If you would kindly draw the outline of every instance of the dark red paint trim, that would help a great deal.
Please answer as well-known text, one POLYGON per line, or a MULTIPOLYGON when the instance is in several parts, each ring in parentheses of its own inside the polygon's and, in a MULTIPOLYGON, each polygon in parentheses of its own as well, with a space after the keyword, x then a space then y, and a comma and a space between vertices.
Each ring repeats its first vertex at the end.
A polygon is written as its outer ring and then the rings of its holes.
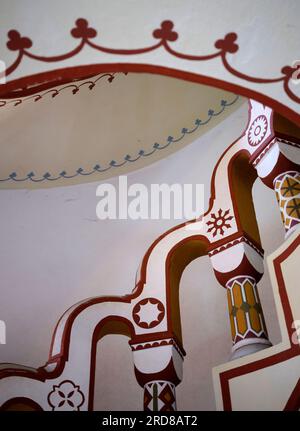
POLYGON ((163 49, 172 56, 187 61, 207 61, 219 57, 226 71, 230 74, 242 80, 259 84, 268 84, 282 82, 284 91, 290 99, 297 103, 300 103, 300 98, 290 89, 289 84, 292 79, 298 79, 299 71, 299 65, 294 66, 286 65, 282 67, 280 71, 281 75, 274 78, 266 78, 250 76, 236 69, 227 61, 227 54, 235 54, 239 49, 237 42, 238 36, 235 32, 231 32, 225 35, 223 39, 216 40, 214 46, 214 52, 209 54, 195 55, 177 51, 172 47, 172 43, 178 39, 179 35, 174 29, 174 23, 170 20, 165 20, 161 22, 160 27, 153 30, 152 35, 154 43, 146 47, 134 49, 128 49, 112 48, 103 46, 90 40, 97 36, 97 30, 89 26, 88 21, 84 18, 78 18, 75 23, 75 27, 70 32, 72 37, 78 41, 77 46, 65 53, 53 56, 43 56, 35 54, 29 50, 33 44, 32 40, 26 36, 21 36, 19 32, 13 29, 8 32, 8 40, 6 45, 8 50, 17 52, 16 58, 13 62, 1 75, 8 76, 18 68, 25 57, 35 61, 51 63, 63 61, 72 58, 81 52, 86 46, 96 51, 112 55, 128 56, 144 54, 159 49, 163 49))
POLYGON ((27 89, 30 86, 37 86, 37 91, 41 91, 43 85, 43 89, 53 87, 73 81, 96 75, 102 73, 108 73, 119 72, 148 73, 167 76, 193 82, 211 86, 235 93, 248 98, 254 99, 271 108, 296 123, 300 124, 300 114, 285 105, 270 97, 258 92, 240 85, 234 84, 226 81, 203 75, 172 68, 149 64, 125 63, 107 63, 105 64, 94 64, 77 66, 59 69, 32 75, 17 79, 4 84, 0 85, 0 97, 5 98, 6 93, 11 98, 13 92, 27 89))

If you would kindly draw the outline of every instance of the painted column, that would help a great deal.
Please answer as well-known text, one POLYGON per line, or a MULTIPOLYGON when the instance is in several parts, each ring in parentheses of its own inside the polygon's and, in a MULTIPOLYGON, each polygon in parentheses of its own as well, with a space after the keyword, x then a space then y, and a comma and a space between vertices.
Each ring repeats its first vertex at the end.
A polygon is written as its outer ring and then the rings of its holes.
POLYGON ((242 236, 209 251, 209 253, 216 277, 222 286, 226 288, 227 294, 229 316, 232 339, 232 350, 231 359, 235 359, 253 353, 271 346, 268 335, 257 288, 257 284, 263 273, 263 259, 262 250, 251 242, 246 236, 242 236))
POLYGON ((264 348, 270 345, 260 300, 258 294, 256 280, 250 276, 235 277, 227 281, 226 285, 231 329, 232 339, 232 358, 242 356, 264 348), (244 347, 242 351, 244 355, 240 355, 242 346, 244 347))
POLYGON ((130 342, 133 353, 135 372, 136 377, 139 384, 144 390, 144 394, 143 403, 145 411, 176 411, 176 396, 175 387, 182 381, 182 370, 183 360, 185 353, 183 349, 174 338, 170 338, 155 339, 147 342, 143 340, 137 342, 134 340, 130 342))
POLYGON ((172 382, 156 380, 151 382, 146 383, 144 387, 144 411, 176 411, 176 401, 175 386, 172 382))
POLYGON ((281 216, 286 232, 286 236, 296 229, 300 222, 300 144, 286 140, 281 138, 275 137, 266 147, 262 149, 258 155, 252 161, 252 162, 257 171, 258 175, 264 183, 275 191, 276 197, 280 211, 281 216))

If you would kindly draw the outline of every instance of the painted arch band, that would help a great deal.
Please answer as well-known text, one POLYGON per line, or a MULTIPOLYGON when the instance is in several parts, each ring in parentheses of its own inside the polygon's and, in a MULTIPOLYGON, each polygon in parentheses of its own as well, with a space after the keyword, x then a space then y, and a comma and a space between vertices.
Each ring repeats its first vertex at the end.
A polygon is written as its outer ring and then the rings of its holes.
MULTIPOLYGON (((15 61, 2 72, 1 76, 9 76, 19 67, 24 57, 30 58, 31 60, 49 63, 63 61, 73 57, 79 54, 85 46, 106 54, 126 56, 141 55, 159 49, 163 49, 171 55, 177 58, 188 61, 208 61, 219 57, 226 70, 232 75, 242 80, 259 84, 265 84, 282 82, 284 90, 290 99, 297 103, 300 103, 300 98, 294 93, 290 87, 290 81, 299 79, 300 64, 296 62, 294 66, 290 65, 286 65, 281 68, 281 75, 273 78, 254 77, 236 69, 228 62, 227 54, 235 54, 239 49, 237 42, 238 35, 233 32, 226 34, 223 39, 218 39, 215 43, 216 50, 212 54, 197 55, 193 55, 181 52, 173 49, 172 44, 178 39, 179 35, 174 29, 174 23, 168 19, 162 22, 160 28, 154 29, 152 36, 157 41, 153 44, 146 47, 131 49, 110 48, 98 44, 92 41, 97 35, 96 29, 90 27, 88 21, 83 18, 78 18, 75 23, 75 27, 70 32, 72 37, 80 40, 77 46, 68 52, 54 56, 43 56, 35 54, 30 50, 33 44, 32 40, 28 36, 23 36, 15 29, 9 31, 8 36, 7 49, 18 52, 15 61)), ((9 85, 3 83, 3 88, 9 88, 9 85)))

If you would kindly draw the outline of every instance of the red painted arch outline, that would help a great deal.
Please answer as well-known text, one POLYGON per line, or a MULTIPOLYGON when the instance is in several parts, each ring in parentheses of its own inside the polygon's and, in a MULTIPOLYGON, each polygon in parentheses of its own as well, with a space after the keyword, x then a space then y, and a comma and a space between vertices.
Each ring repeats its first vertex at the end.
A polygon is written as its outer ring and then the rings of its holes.
MULTIPOLYGON (((0 378, 15 375, 27 377, 38 380, 43 381, 47 379, 55 378, 60 375, 68 358, 71 330, 74 321, 79 314, 89 307, 96 304, 107 302, 112 302, 129 303, 140 295, 146 282, 146 276, 148 260, 155 246, 164 238, 172 232, 179 229, 188 224, 197 222, 197 218, 190 221, 180 224, 170 229, 165 232, 153 242, 144 255, 141 266, 140 277, 133 292, 123 297, 107 296, 96 297, 78 304, 71 312, 64 325, 61 343, 60 353, 52 356, 52 351, 57 328, 61 319, 58 321, 52 337, 49 356, 47 363, 35 371, 15 368, 0 370, 0 378), (56 363, 56 367, 50 371, 45 370, 46 365, 56 363)), ((206 242, 208 250, 211 246, 216 247, 231 241, 244 234, 239 221, 237 205, 233 197, 233 205, 237 222, 238 232, 219 241, 210 244, 207 238, 201 235, 191 236, 178 243, 170 250, 166 259, 166 287, 167 295, 169 295, 170 287, 169 262, 173 252, 179 246, 186 242, 197 239, 206 242)), ((164 332, 140 336, 134 336, 131 342, 133 344, 137 342, 152 341, 153 339, 174 338, 181 351, 185 354, 181 341, 177 339, 172 332, 172 326, 170 308, 169 302, 167 308, 168 330, 164 332)), ((249 116, 247 124, 240 137, 235 140, 223 153, 216 164, 213 171, 211 179, 211 194, 207 211, 202 216, 208 215, 211 210, 216 196, 215 189, 215 178, 217 170, 225 153, 246 133, 250 120, 250 103, 249 106, 249 116)), ((232 166, 232 160, 228 167, 229 184, 232 196, 234 196, 230 179, 232 166)), ((234 156, 236 157, 240 154, 244 154, 250 156, 247 150, 241 150, 234 156)))
POLYGON ((205 75, 189 72, 183 70, 150 64, 128 63, 104 63, 102 64, 91 64, 58 69, 27 76, 10 81, 8 83, 0 85, 0 97, 22 97, 37 92, 74 81, 88 78, 103 73, 109 73, 120 72, 127 73, 131 72, 136 73, 151 73, 171 77, 215 87, 238 94, 242 96, 256 100, 261 103, 272 108, 295 123, 300 123, 300 114, 278 101, 264 94, 241 85, 235 84, 230 82, 205 75), (26 89, 32 87, 29 91, 26 89))
MULTIPOLYGON (((145 254, 142 262, 140 278, 133 293, 120 298, 112 297, 100 297, 85 301, 77 306, 70 314, 64 327, 60 353, 52 357, 50 353, 49 361, 45 364, 58 363, 53 371, 48 371, 43 367, 31 372, 27 370, 11 369, 0 370, 0 378, 15 375, 23 376, 42 381, 59 376, 63 369, 66 360, 68 360, 68 350, 72 325, 77 315, 91 305, 103 302, 121 302, 129 303, 141 293, 144 287, 146 280, 146 275, 148 260, 153 249, 157 244, 160 241, 171 232, 183 227, 186 222, 167 231, 154 241, 145 254)), ((170 287, 169 272, 169 261, 174 250, 184 242, 195 239, 207 242, 208 250, 212 244, 214 248, 231 241, 244 234, 239 224, 238 216, 238 212, 236 212, 238 231, 233 235, 227 237, 220 241, 210 244, 207 238, 199 235, 189 237, 175 245, 169 252, 166 261, 166 288, 168 293, 170 287)), ((225 409, 230 410, 231 406, 229 387, 229 379, 238 375, 244 374, 252 371, 253 364, 252 364, 220 374, 225 409)), ((170 325, 170 305, 168 300, 168 331, 160 333, 155 333, 148 336, 135 336, 134 331, 131 343, 142 342, 167 338, 175 338, 170 325)), ((209 207, 205 215, 209 213, 214 202, 215 196, 215 175, 223 155, 241 138, 238 138, 222 155, 215 167, 212 175, 211 184, 211 195, 209 203, 209 207)), ((300 352, 299 346, 291 346, 291 349, 274 356, 278 362, 289 358, 298 355, 300 352)), ((286 292, 281 291, 281 300, 284 308, 289 312, 289 306, 286 292)), ((230 163, 228 169, 229 179, 231 170, 232 163, 230 163)), ((269 357, 259 362, 259 367, 264 360, 268 364, 269 357)), ((245 150, 240 150, 243 152, 249 157, 249 153, 245 150)), ((236 203, 233 198, 233 205, 236 211, 236 203)), ((181 349, 181 343, 176 339, 176 342, 181 349)), ((95 349, 95 344, 93 341, 91 349, 95 349)), ((280 274, 276 271, 276 275, 280 280, 280 274)), ((110 316, 113 321, 116 316, 110 316)), ((248 128, 250 117, 245 130, 248 128)), ((234 156, 236 157, 242 152, 239 152, 234 156)), ((193 223, 198 219, 188 222, 193 223)), ((94 358, 94 350, 91 357, 94 358)), ((90 369, 93 370, 93 365, 90 369)))
POLYGON ((227 54, 234 54, 240 49, 237 43, 238 35, 233 32, 228 33, 221 39, 216 40, 214 46, 214 50, 211 54, 193 55, 178 51, 172 47, 172 43, 178 39, 179 35, 174 29, 174 23, 170 20, 165 20, 161 22, 160 27, 153 30, 152 35, 154 43, 146 47, 134 49, 128 49, 112 48, 103 46, 90 40, 97 36, 97 30, 89 26, 89 22, 84 18, 79 18, 75 21, 75 25, 70 32, 72 37, 78 41, 77 46, 65 53, 53 56, 43 56, 35 54, 29 50, 33 43, 29 37, 20 35, 18 31, 14 29, 9 30, 7 34, 8 40, 6 45, 8 50, 17 52, 17 56, 11 65, 6 68, 2 75, 8 76, 18 69, 24 57, 30 58, 32 61, 36 61, 50 63, 55 63, 69 59, 80 53, 86 46, 96 51, 112 55, 128 56, 144 54, 159 49, 163 49, 170 55, 176 58, 194 62, 207 61, 220 57, 223 66, 228 73, 242 80, 259 84, 269 84, 281 82, 284 90, 288 97, 296 103, 300 103, 300 99, 291 89, 289 85, 291 79, 298 78, 299 70, 299 65, 292 66, 286 65, 281 68, 281 75, 274 78, 266 78, 250 76, 234 68, 227 60, 227 54))

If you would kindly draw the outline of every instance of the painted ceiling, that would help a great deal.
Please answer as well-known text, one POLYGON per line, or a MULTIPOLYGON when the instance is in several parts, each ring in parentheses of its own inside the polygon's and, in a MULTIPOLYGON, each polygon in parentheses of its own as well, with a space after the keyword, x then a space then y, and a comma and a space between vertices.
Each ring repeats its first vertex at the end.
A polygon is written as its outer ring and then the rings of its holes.
POLYGON ((97 181, 143 167, 181 148, 206 131, 244 102, 234 94, 260 101, 296 123, 300 118, 299 38, 298 38, 300 3, 292 0, 282 5, 281 0, 246 0, 242 2, 228 0, 225 7, 220 7, 219 2, 202 2, 198 0, 122 1, 53 0, 50 8, 48 0, 12 0, 0 3, 0 116, 1 134, 0 187, 44 187, 65 185, 86 181, 97 181))
POLYGON ((200 84, 152 74, 120 73, 105 73, 91 78, 73 82, 23 97, 0 99, 1 154, 0 165, 0 188, 11 188, 51 187, 89 181, 98 181, 143 167, 182 148, 213 127, 241 105, 244 99, 229 92, 200 84))

